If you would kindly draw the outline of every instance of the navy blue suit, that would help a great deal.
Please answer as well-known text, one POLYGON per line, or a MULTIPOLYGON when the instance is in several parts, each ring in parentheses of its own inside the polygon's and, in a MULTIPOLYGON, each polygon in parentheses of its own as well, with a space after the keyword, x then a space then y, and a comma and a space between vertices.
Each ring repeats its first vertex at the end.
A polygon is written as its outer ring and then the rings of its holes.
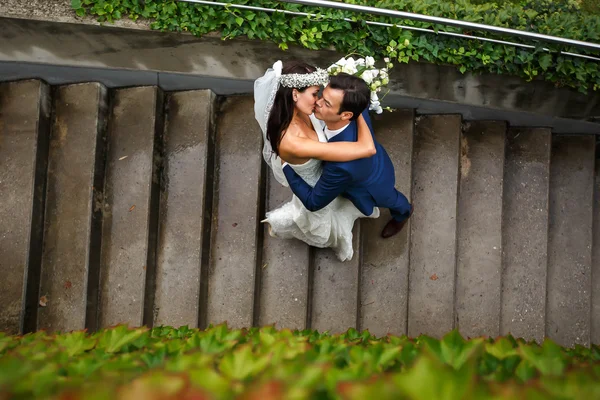
MULTIPOLYGON (((370 157, 347 162, 324 162, 322 175, 314 188, 309 185, 287 164, 283 169, 292 191, 302 202, 308 210, 313 211, 319 210, 326 206, 338 196, 342 195, 352 201, 357 208, 366 216, 371 215, 375 206, 389 208, 393 218, 399 222, 409 218, 411 206, 406 197, 395 189, 395 175, 393 165, 386 151, 374 138, 376 149, 376 155, 370 157)), ((356 142, 358 133, 357 124, 354 120, 341 132, 328 141, 332 142, 356 142)), ((370 118, 367 110, 362 113, 373 135, 373 130, 370 118)))

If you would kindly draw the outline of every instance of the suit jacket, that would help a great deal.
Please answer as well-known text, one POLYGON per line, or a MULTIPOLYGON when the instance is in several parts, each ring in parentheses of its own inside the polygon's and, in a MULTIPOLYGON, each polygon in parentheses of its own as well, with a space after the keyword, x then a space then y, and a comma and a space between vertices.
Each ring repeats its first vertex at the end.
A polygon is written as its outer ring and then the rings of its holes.
MULTIPOLYGON (((322 175, 314 188, 309 185, 295 172, 291 166, 286 165, 283 169, 290 187, 294 193, 302 202, 308 210, 315 211, 323 208, 339 195, 345 196, 366 216, 371 215, 375 206, 387 207, 396 199, 394 167, 385 149, 374 139, 377 154, 371 157, 347 162, 324 162, 322 175)), ((329 142, 357 141, 358 130, 356 121, 352 121, 342 132, 332 138, 329 142)), ((367 109, 362 113, 373 136, 372 124, 367 109)))

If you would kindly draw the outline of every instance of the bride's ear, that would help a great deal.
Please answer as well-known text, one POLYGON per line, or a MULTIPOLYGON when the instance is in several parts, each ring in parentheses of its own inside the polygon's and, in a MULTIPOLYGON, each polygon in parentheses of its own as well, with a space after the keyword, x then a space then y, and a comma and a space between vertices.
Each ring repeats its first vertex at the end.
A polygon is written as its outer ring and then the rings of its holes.
POLYGON ((298 100, 299 92, 295 87, 292 91, 292 97, 294 102, 297 102, 298 100))

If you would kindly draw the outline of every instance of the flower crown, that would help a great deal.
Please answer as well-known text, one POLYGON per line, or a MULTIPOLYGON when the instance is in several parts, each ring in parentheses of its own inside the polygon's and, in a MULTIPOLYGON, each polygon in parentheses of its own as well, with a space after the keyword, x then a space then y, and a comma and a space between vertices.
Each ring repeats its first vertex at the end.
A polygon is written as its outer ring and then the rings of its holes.
POLYGON ((315 72, 304 74, 300 74, 296 73, 292 74, 285 74, 280 76, 279 81, 282 86, 290 88, 303 88, 312 86, 325 85, 329 82, 329 75, 327 71, 318 67, 315 72))

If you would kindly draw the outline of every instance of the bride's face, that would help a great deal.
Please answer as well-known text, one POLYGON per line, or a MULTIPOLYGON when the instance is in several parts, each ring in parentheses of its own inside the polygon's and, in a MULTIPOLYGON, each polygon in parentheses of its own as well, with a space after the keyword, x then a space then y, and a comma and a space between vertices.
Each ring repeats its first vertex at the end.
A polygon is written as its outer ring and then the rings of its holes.
POLYGON ((318 99, 319 86, 311 86, 302 91, 294 89, 293 94, 295 102, 295 106, 298 111, 308 115, 313 113, 315 106, 316 102, 318 99))

